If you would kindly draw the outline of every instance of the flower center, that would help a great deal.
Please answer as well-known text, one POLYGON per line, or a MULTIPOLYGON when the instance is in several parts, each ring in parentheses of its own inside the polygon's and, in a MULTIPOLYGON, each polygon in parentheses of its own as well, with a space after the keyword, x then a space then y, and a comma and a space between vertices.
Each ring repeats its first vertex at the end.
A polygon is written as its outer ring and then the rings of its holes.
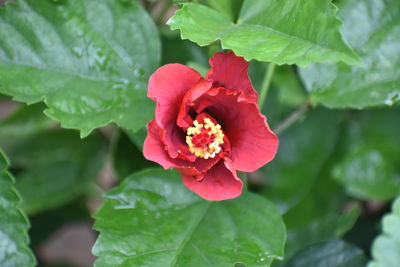
POLYGON ((187 129, 186 143, 188 144, 190 152, 194 154, 198 157, 206 159, 213 158, 222 150, 221 146, 224 142, 223 140, 224 136, 223 132, 219 124, 215 124, 208 118, 204 118, 204 122, 200 123, 196 119, 193 123, 193 126, 187 129))

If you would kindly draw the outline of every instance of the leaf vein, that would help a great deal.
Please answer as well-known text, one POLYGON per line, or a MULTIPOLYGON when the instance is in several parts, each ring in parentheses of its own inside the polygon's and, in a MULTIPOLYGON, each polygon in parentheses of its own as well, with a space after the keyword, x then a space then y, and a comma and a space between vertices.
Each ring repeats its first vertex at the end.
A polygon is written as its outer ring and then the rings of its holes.
POLYGON ((206 214, 211 204, 211 202, 207 202, 199 216, 196 219, 192 225, 187 231, 185 234, 185 237, 182 242, 178 248, 174 258, 170 266, 176 266, 178 259, 179 255, 180 255, 190 239, 193 234, 195 230, 199 225, 202 220, 206 214))

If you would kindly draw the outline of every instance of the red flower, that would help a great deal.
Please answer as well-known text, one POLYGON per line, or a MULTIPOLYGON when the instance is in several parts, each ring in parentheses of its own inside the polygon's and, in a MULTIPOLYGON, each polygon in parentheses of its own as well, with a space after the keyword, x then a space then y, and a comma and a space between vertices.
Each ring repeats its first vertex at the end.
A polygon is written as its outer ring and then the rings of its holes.
POLYGON ((233 52, 217 53, 209 60, 211 67, 205 79, 196 71, 186 66, 179 64, 170 64, 161 66, 149 79, 148 97, 156 101, 155 119, 148 124, 148 134, 144 144, 144 156, 149 160, 155 161, 166 169, 175 168, 181 173, 183 182, 189 189, 208 200, 223 200, 238 197, 242 190, 242 183, 236 174, 236 170, 248 172, 254 171, 272 160, 277 152, 278 140, 275 134, 269 129, 265 117, 261 114, 257 105, 258 96, 252 85, 247 73, 249 64, 243 58, 235 56, 233 52))

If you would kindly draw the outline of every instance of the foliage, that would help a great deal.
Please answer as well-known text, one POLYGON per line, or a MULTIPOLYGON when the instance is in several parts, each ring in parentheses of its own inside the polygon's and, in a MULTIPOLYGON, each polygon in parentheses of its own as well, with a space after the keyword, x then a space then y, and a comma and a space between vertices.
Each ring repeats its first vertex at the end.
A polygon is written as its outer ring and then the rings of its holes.
POLYGON ((114 122, 133 131, 142 128, 151 117, 151 109, 147 107, 150 102, 145 99, 146 79, 159 63, 160 47, 157 32, 150 18, 139 4, 112 0, 93 1, 71 0, 58 2, 49 1, 19 0, 17 4, 11 2, 4 8, 0 9, 0 40, 2 44, 0 51, 0 93, 11 95, 15 100, 29 103, 33 103, 44 100, 48 108, 45 112, 48 116, 61 122, 63 127, 80 129, 82 137, 86 136, 95 128, 114 122))
POLYGON ((29 226, 26 216, 21 210, 20 205, 20 198, 14 186, 14 179, 8 171, 8 161, 0 149, 0 231, 0 265, 5 267, 24 266, 35 266, 35 261, 32 252, 29 248, 28 245, 29 240, 27 231, 29 226))
POLYGON ((399 81, 400 73, 400 12, 398 0, 380 1, 363 0, 359 1, 349 0, 340 1, 340 14, 344 23, 342 31, 349 43, 362 58, 364 64, 357 66, 330 63, 325 65, 311 64, 300 72, 310 94, 311 101, 316 104, 321 104, 333 108, 361 108, 382 105, 392 106, 400 100, 399 81))
POLYGON ((101 209, 95 214, 96 222, 95 227, 101 234, 94 248, 94 254, 99 256, 95 266, 109 266, 117 262, 124 266, 137 266, 149 264, 153 266, 191 266, 212 265, 231 266, 238 262, 250 265, 268 266, 274 259, 283 257, 283 248, 285 237, 285 231, 283 221, 276 208, 267 200, 251 193, 247 193, 237 199, 223 202, 211 202, 202 199, 186 189, 182 184, 177 173, 172 171, 167 172, 155 169, 149 169, 125 179, 123 183, 105 196, 105 202, 101 209), (214 246, 208 246, 210 241, 214 246))
POLYGON ((168 22, 172 29, 179 29, 183 39, 189 39, 203 46, 220 39, 223 48, 233 50, 237 55, 242 56, 247 60, 254 59, 273 62, 279 64, 294 64, 305 65, 311 62, 342 61, 351 64, 360 64, 357 56, 343 41, 338 29, 341 23, 335 16, 335 7, 328 1, 316 1, 290 0, 285 2, 269 1, 245 0, 241 8, 239 17, 236 24, 223 14, 208 7, 196 4, 185 4, 168 22), (310 15, 316 12, 320 15, 313 20, 309 19, 310 15), (291 23, 287 24, 289 19, 291 23), (268 16, 264 15, 268 12, 268 16))
POLYGON ((98 256, 95 266, 248 266, 355 266, 384 267, 397 266, 399 261, 400 189, 400 2, 396 0, 217 0, 182 1, 174 0, 16 0, 0 5, 0 266, 6 267, 72 265, 69 261, 47 262, 41 250, 52 234, 70 222, 90 222, 99 235, 91 253, 98 256), (160 66, 170 63, 180 63, 193 68, 204 76, 209 68, 208 60, 215 52, 230 50, 250 61, 249 76, 254 87, 264 99, 260 109, 279 138, 279 150, 274 160, 253 173, 239 173, 245 188, 240 198, 217 202, 202 199, 184 187, 176 171, 162 169, 142 156, 147 123, 153 118, 155 105, 146 97, 149 76, 160 66))
POLYGON ((287 266, 290 267, 312 266, 319 267, 332 267, 347 266, 360 267, 365 266, 366 258, 363 253, 360 249, 340 240, 333 240, 328 242, 320 243, 313 245, 304 249, 291 259, 287 266))
POLYGON ((398 232, 399 227, 400 223, 400 198, 394 201, 392 208, 392 213, 385 216, 382 221, 383 227, 383 233, 377 237, 373 244, 372 248, 372 252, 373 260, 369 263, 368 267, 378 267, 382 266, 393 267, 397 265, 400 259, 400 248, 399 244, 400 236, 398 232))

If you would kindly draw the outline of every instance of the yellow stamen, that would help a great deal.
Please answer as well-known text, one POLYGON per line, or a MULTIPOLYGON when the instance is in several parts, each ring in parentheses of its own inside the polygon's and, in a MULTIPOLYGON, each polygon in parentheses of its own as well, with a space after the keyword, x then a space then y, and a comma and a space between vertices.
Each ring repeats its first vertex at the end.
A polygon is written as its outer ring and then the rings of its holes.
POLYGON ((196 119, 193 123, 193 126, 187 129, 186 143, 188 144, 190 152, 197 156, 197 157, 206 159, 210 158, 214 158, 222 149, 221 145, 225 142, 223 140, 224 136, 220 124, 214 124, 209 118, 205 118, 203 124, 199 123, 196 119))

